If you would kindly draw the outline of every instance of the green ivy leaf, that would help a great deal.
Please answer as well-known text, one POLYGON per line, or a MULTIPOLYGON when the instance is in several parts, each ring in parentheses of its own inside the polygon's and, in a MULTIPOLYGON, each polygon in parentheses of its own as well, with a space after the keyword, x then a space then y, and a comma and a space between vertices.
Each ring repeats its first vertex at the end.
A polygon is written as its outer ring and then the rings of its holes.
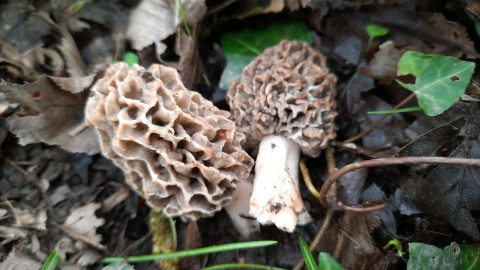
POLYGON ((453 57, 434 54, 423 54, 418 52, 408 51, 403 54, 398 63, 397 70, 397 75, 406 75, 410 74, 416 77, 415 83, 411 84, 396 80, 400 85, 416 94, 419 105, 428 116, 435 116, 441 114, 451 106, 463 94, 469 83, 475 67, 474 62, 463 61, 453 57))
POLYGON ((322 251, 319 255, 319 268, 323 270, 342 270, 344 269, 330 254, 323 252, 322 251))
POLYGON ((308 29, 303 22, 298 21, 286 23, 280 23, 263 30, 254 30, 248 29, 238 32, 232 32, 224 34, 221 38, 221 45, 227 60, 227 65, 224 70, 219 84, 221 88, 227 90, 230 84, 235 80, 240 80, 243 68, 249 64, 252 60, 263 52, 266 48, 274 46, 283 40, 302 40, 310 44, 313 43, 313 38, 308 29))
POLYGON ((460 245, 456 243, 452 243, 451 245, 444 248, 443 250, 434 246, 421 243, 409 243, 409 250, 410 258, 407 264, 407 270, 414 270, 412 269, 420 270, 424 269, 433 270, 447 270, 454 269, 458 270, 469 269, 480 269, 480 248, 470 245, 460 245))
POLYGON ((374 24, 370 24, 365 27, 365 29, 366 31, 369 36, 369 43, 371 43, 371 42, 374 38, 384 36, 388 34, 390 30, 382 26, 374 24))

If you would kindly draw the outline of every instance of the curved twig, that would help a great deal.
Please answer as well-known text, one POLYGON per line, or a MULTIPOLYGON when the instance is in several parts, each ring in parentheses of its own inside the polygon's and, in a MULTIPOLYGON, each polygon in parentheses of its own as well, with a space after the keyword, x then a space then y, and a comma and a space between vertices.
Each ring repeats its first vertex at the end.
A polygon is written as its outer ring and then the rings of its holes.
POLYGON ((360 206, 349 206, 345 205, 341 202, 332 202, 331 198, 327 198, 327 193, 331 186, 339 180, 341 176, 349 172, 362 168, 377 167, 391 165, 414 164, 446 164, 453 165, 476 166, 480 166, 480 159, 457 158, 441 157, 393 157, 391 158, 384 158, 361 161, 352 163, 344 167, 337 171, 326 180, 320 191, 320 202, 325 207, 331 207, 337 210, 360 212, 368 212, 378 210, 384 208, 384 203, 377 204, 370 206, 366 205, 360 206))

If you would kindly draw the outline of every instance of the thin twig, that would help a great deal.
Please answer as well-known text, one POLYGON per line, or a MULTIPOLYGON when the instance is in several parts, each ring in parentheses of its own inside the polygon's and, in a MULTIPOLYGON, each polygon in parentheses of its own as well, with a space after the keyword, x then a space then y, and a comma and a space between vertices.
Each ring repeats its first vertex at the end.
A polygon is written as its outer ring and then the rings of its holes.
MULTIPOLYGON (((388 116, 391 116, 388 114, 384 114, 381 118, 374 122, 366 129, 360 133, 342 142, 344 144, 356 141, 369 133, 377 126, 383 122, 388 116)), ((415 97, 415 93, 413 93, 410 95, 402 101, 395 106, 394 109, 398 109, 402 107, 408 102, 415 97)))
POLYGON ((381 209, 384 207, 384 203, 371 206, 347 206, 340 202, 332 202, 327 193, 332 185, 338 181, 343 174, 362 168, 385 166, 391 165, 414 164, 444 164, 453 165, 476 166, 480 166, 480 159, 457 158, 443 157, 395 157, 391 158, 384 158, 355 162, 343 167, 326 180, 320 191, 320 201, 324 207, 332 207, 337 210, 360 212, 368 212, 381 209))
POLYGON ((45 202, 47 210, 51 218, 56 220, 58 218, 57 217, 53 210, 53 206, 46 192, 46 187, 45 187, 40 179, 34 175, 28 172, 9 159, 7 158, 3 158, 6 164, 10 166, 14 169, 18 171, 26 180, 32 183, 37 187, 41 194, 41 196, 45 202))
POLYGON ((211 16, 212 15, 228 7, 238 1, 239 0, 226 0, 228 1, 224 1, 220 4, 211 8, 206 12, 205 17, 211 16))
POLYGON ((50 221, 52 225, 59 228, 64 232, 69 235, 73 238, 77 240, 81 241, 94 248, 100 250, 105 251, 106 247, 86 236, 76 231, 68 226, 60 224, 54 221, 50 221))
MULTIPOLYGON (((328 208, 322 225, 320 229, 315 236, 309 247, 311 251, 316 251, 330 223, 334 213, 336 209, 328 208)), ((300 161, 300 168, 304 179, 310 191, 316 198, 320 199, 320 194, 317 189, 313 186, 309 173, 304 160, 300 161)), ((326 150, 326 155, 328 170, 328 174, 329 176, 334 174, 336 169, 335 162, 333 154, 334 152, 332 147, 328 147, 326 150)), ((302 269, 305 263, 302 257, 297 263, 293 270, 298 270, 302 269)))

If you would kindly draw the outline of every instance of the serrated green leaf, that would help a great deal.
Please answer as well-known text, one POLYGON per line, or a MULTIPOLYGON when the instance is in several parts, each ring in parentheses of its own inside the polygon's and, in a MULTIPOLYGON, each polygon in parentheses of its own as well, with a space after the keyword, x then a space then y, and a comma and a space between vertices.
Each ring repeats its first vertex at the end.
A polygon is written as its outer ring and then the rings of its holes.
POLYGON ((416 94, 419 105, 428 116, 435 116, 441 114, 451 106, 463 94, 469 83, 475 67, 474 62, 463 61, 453 57, 434 54, 423 54, 418 52, 408 51, 403 54, 398 63, 397 70, 397 76, 412 74, 416 79, 414 84, 405 83, 397 80, 400 85, 416 94))
POLYGON ((243 68, 249 64, 252 60, 263 52, 266 48, 274 46, 283 40, 302 40, 310 44, 313 43, 313 37, 303 22, 299 21, 280 23, 263 30, 254 30, 248 29, 238 32, 225 33, 221 38, 221 45, 225 55, 227 62, 219 84, 222 89, 227 90, 230 84, 235 80, 240 80, 243 68))
POLYGON ((424 269, 433 270, 448 270, 453 269, 457 270, 476 269, 480 269, 480 250, 478 247, 470 245, 460 245, 456 243, 452 243, 451 245, 444 248, 443 250, 434 246, 421 243, 409 243, 409 250, 410 258, 407 264, 407 270, 420 270, 424 269))
POLYGON ((299 241, 300 249, 304 260, 308 270, 319 270, 319 267, 318 267, 312 254, 309 247, 305 241, 301 236, 299 239, 299 241))
POLYGON ((322 270, 342 270, 344 269, 330 254, 323 252, 322 251, 319 255, 319 268, 322 270))

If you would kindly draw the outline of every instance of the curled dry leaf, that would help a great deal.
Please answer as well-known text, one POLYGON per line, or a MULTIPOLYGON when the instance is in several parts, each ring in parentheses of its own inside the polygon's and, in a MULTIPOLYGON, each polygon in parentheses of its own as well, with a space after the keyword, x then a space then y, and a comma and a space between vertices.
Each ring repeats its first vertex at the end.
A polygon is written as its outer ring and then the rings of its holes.
POLYGON ((67 218, 65 222, 65 225, 88 238, 97 242, 101 242, 101 235, 97 234, 96 231, 97 228, 104 224, 105 220, 97 217, 94 212, 99 209, 101 205, 97 203, 90 203, 90 204, 74 209, 67 218))
POLYGON ((14 249, 13 249, 4 261, 0 263, 0 269, 5 270, 27 269, 39 269, 41 268, 41 264, 26 254, 23 253, 14 249))
POLYGON ((6 101, 20 104, 20 111, 14 115, 7 118, 10 129, 19 139, 20 144, 24 145, 34 143, 42 142, 53 145, 58 145, 67 150, 73 152, 84 152, 90 154, 94 154, 100 151, 99 143, 96 134, 93 129, 85 126, 83 114, 85 102, 88 96, 88 91, 82 91, 86 88, 93 82, 94 75, 78 78, 58 78, 43 76, 36 82, 22 85, 11 84, 4 82, 0 82, 0 93, 5 94, 6 101))
MULTIPOLYGON (((132 13, 130 17, 130 23, 127 30, 127 38, 131 41, 133 49, 141 50, 153 43, 157 43, 157 54, 161 54, 166 49, 166 45, 160 42, 176 31, 178 25, 182 23, 179 0, 143 0, 132 13)), ((185 13, 188 24, 193 25, 197 23, 203 16, 206 10, 206 6, 204 1, 186 0, 181 0, 185 13)))
POLYGON ((33 213, 25 209, 21 209, 15 208, 13 210, 15 216, 16 226, 26 228, 31 228, 39 230, 46 230, 46 226, 47 216, 46 210, 41 210, 36 213, 33 213))

